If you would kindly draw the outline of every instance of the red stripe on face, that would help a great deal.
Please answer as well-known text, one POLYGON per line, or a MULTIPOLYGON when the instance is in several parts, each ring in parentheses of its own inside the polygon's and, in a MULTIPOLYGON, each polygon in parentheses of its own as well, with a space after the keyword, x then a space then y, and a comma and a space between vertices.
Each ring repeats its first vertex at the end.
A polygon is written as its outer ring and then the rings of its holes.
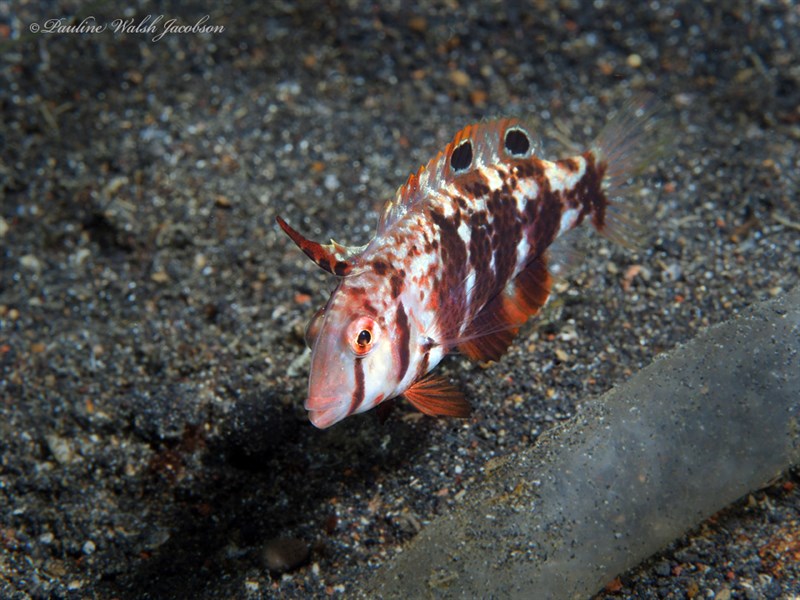
POLYGON ((397 382, 402 381, 405 376, 409 366, 410 358, 410 329, 407 314, 401 301, 398 306, 396 319, 397 341, 398 369, 397 382))
POLYGON ((363 403, 365 395, 365 389, 364 384, 365 382, 363 366, 363 359, 357 357, 354 361, 355 386, 353 392, 350 406, 348 410, 348 415, 353 414, 356 409, 363 403))

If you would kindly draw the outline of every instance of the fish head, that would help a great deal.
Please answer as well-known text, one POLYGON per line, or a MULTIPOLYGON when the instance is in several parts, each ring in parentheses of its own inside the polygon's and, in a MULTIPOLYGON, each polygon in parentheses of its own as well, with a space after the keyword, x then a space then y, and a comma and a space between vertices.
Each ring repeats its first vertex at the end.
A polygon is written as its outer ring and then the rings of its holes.
POLYGON ((364 287, 342 283, 333 294, 327 305, 314 316, 306 331, 306 340, 312 350, 308 395, 305 405, 312 423, 319 428, 327 428, 350 415, 366 411, 395 395, 399 382, 397 378, 395 328, 387 327, 395 313, 390 306, 379 315, 373 306, 364 296, 364 287))

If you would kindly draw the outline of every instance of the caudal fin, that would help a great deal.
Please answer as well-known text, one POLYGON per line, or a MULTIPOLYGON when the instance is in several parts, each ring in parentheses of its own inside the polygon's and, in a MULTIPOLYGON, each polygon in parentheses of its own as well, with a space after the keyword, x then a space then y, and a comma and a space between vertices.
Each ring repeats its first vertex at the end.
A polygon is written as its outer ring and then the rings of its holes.
POLYGON ((602 130, 591 149, 598 164, 604 164, 606 168, 602 184, 605 195, 608 201, 602 225, 598 228, 601 234, 613 241, 629 247, 638 245, 642 235, 641 218, 643 205, 639 196, 644 189, 642 182, 631 180, 654 164, 668 149, 668 129, 664 106, 655 96, 647 94, 635 96, 624 105, 602 130))

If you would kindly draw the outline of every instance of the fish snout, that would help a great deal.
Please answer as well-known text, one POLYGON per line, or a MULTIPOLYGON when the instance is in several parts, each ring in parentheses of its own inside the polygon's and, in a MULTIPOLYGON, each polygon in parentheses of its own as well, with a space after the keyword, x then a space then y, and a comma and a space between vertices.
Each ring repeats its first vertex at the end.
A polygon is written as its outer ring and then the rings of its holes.
POLYGON ((328 428, 346 417, 347 413, 333 409, 333 410, 308 411, 309 419, 314 426, 320 429, 328 428))
POLYGON ((304 408, 309 411, 317 411, 326 410, 340 403, 340 399, 335 396, 309 396, 304 403, 304 408))
POLYGON ((326 428, 345 418, 348 414, 348 403, 342 401, 338 396, 309 396, 304 403, 304 407, 308 411, 310 420, 315 427, 322 429, 326 428))

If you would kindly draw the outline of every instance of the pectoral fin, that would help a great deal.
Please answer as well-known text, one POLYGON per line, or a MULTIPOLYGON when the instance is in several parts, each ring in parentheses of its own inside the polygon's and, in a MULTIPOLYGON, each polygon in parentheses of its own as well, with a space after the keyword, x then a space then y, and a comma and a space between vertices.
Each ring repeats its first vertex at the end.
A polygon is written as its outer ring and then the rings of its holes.
POLYGON ((463 394, 443 378, 435 376, 428 376, 416 382, 402 394, 416 408, 425 414, 432 416, 447 416, 465 418, 471 414, 471 408, 468 402, 464 399, 463 394))

